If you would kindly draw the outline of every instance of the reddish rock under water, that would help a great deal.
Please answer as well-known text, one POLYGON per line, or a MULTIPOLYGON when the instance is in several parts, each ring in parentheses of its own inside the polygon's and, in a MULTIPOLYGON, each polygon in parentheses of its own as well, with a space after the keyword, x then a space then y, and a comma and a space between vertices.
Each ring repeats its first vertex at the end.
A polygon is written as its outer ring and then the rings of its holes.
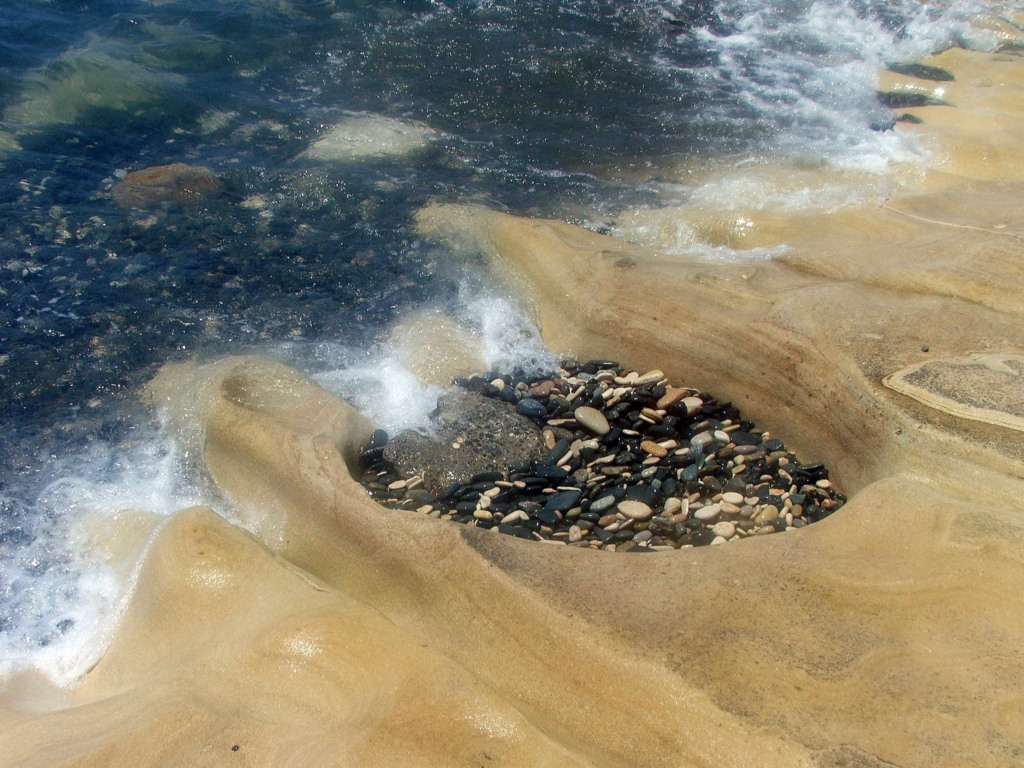
POLYGON ((219 193, 223 188, 223 184, 217 175, 209 168, 181 163, 174 163, 169 165, 155 166, 130 173, 127 177, 114 187, 112 192, 114 200, 122 207, 143 207, 173 201, 183 205, 193 203, 203 198, 219 193))

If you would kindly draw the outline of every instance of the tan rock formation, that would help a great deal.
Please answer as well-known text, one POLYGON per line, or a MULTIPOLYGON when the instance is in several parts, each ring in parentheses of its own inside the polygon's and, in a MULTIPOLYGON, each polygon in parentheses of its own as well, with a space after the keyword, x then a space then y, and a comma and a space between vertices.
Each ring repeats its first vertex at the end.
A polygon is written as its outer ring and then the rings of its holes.
POLYGON ((532 298, 544 338, 556 351, 620 359, 727 397, 807 459, 826 460, 851 501, 837 514, 804 530, 724 546, 633 556, 541 545, 374 506, 347 470, 369 425, 311 382, 279 365, 245 360, 167 368, 152 389, 186 439, 199 447, 210 477, 258 540, 201 509, 182 511, 159 532, 111 650, 75 691, 56 692, 29 678, 7 680, 0 701, 0 764, 24 766, 197 764, 312 765, 885 766, 931 768, 1016 766, 1024 753, 1024 516, 1024 452, 1018 431, 939 410, 883 386, 883 377, 917 363, 1024 351, 1020 182, 967 172, 971 160, 958 157, 957 171, 897 199, 786 223, 787 257, 767 262, 714 265, 659 254, 558 222, 526 220, 474 207, 436 206, 421 212, 422 230, 482 249, 532 298))

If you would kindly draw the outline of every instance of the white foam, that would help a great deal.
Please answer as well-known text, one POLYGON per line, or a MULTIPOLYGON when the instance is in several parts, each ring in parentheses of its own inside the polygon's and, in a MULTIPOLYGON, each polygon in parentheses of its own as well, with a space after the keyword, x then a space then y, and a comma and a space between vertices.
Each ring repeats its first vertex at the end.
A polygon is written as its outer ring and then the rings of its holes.
POLYGON ((500 294, 465 280, 460 288, 460 299, 466 319, 479 330, 482 344, 481 353, 488 369, 503 372, 521 369, 527 373, 547 373, 557 368, 558 359, 545 345, 536 326, 524 310, 507 295, 500 294))
POLYGON ((71 686, 102 657, 131 592, 144 549, 134 545, 114 554, 106 549, 112 542, 89 540, 89 531, 103 530, 111 537, 132 541, 141 536, 143 545, 154 531, 153 518, 203 502, 179 473, 179 460, 167 439, 152 434, 131 450, 119 450, 99 443, 49 468, 54 479, 36 496, 19 522, 32 541, 2 553, 0 574, 4 595, 4 621, 0 635, 0 674, 36 668, 58 685, 71 686), (124 514, 128 510, 145 510, 150 516, 124 514))
POLYGON ((682 34, 680 44, 692 45, 693 40, 716 55, 714 64, 699 71, 702 87, 736 93, 744 114, 718 114, 718 118, 749 124, 751 111, 763 135, 762 150, 793 158, 826 163, 835 168, 882 173, 897 164, 927 162, 929 155, 912 134, 877 129, 891 118, 875 97, 877 72, 891 62, 912 61, 955 43, 990 50, 996 45, 991 34, 971 29, 970 18, 984 9, 974 2, 921 3, 914 0, 857 4, 836 0, 795 0, 785 3, 753 3, 741 0, 726 0, 715 9, 729 30, 699 28, 682 34))
MULTIPOLYGON (((319 365, 326 369, 312 377, 324 388, 349 402, 377 426, 392 435, 407 429, 429 431, 431 415, 443 390, 441 386, 422 384, 413 371, 413 352, 400 343, 385 342, 364 351, 339 344, 324 343, 318 346, 315 356, 319 365)), ((507 295, 494 292, 467 278, 461 286, 459 304, 449 312, 470 331, 464 343, 476 345, 467 357, 478 357, 487 370, 504 372, 519 369, 529 373, 549 372, 557 366, 557 357, 546 348, 536 327, 522 308, 507 295)))
MULTIPOLYGON (((746 157, 711 159, 704 168, 682 167, 677 182, 649 184, 658 203, 618 214, 612 226, 615 236, 668 254, 719 262, 767 259, 785 252, 785 244, 757 244, 741 229, 744 220, 812 211, 822 213, 865 202, 884 200, 901 178, 921 176, 932 157, 914 132, 885 129, 893 115, 877 101, 877 72, 891 63, 914 61, 955 43, 988 51, 995 47, 993 34, 971 28, 971 18, 992 10, 969 0, 924 3, 913 0, 853 3, 842 0, 793 0, 783 3, 724 0, 715 7, 722 24, 680 32, 676 42, 686 50, 695 44, 711 53, 713 62, 696 71, 675 66, 667 55, 657 60, 663 71, 686 82, 696 75, 703 91, 730 93, 711 116, 744 132, 761 132, 754 154, 746 157)), ((667 9, 687 4, 680 0, 661 4, 667 9)), ((758 234, 752 221, 749 234, 758 234)))
POLYGON ((407 429, 426 431, 430 428, 429 416, 436 406, 442 387, 422 384, 396 349, 390 345, 380 345, 368 351, 360 351, 336 345, 323 345, 323 353, 332 369, 314 376, 315 380, 326 389, 344 399, 373 422, 376 427, 383 429, 392 435, 407 429))

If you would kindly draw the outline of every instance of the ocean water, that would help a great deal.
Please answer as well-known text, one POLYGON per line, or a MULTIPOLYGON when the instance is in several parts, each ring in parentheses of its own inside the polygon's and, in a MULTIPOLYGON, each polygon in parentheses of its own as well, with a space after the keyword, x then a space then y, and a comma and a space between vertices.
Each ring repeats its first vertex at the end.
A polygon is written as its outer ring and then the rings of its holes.
MULTIPOLYGON (((883 192, 894 169, 923 165, 928 151, 893 128, 895 116, 876 99, 876 72, 954 45, 993 51, 998 41, 971 21, 1018 5, 906 0, 669 0, 530 2, 523 0, 11 0, 0 7, 0 593, 0 673, 34 667, 69 686, 100 656, 130 586, 132 568, 91 554, 82 532, 134 509, 151 521, 189 504, 207 503, 230 515, 190 471, 156 416, 139 405, 138 389, 163 362, 236 353, 268 354, 300 366, 392 430, 422 423, 436 391, 419 385, 386 337, 389 325, 413 311, 445 312, 473 331, 486 365, 545 365, 551 361, 524 313, 475 259, 417 237, 411 226, 412 214, 429 200, 472 202, 526 216, 550 216, 644 242, 645 230, 619 226, 622 214, 694 203, 731 208, 837 207, 883 192), (190 204, 164 203, 143 209, 119 208, 110 191, 130 171, 174 161, 208 166, 224 180, 224 193, 190 204), (765 183, 765 166, 835 174, 836 184, 765 183)), ((722 249, 682 231, 668 249, 703 259, 772 258, 773 252, 722 249)))

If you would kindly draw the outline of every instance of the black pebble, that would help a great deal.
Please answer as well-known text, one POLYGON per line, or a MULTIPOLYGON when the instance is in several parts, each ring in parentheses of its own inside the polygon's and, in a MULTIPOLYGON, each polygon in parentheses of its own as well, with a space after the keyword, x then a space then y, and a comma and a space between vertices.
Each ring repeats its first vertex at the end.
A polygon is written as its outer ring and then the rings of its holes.
POLYGON ((568 491, 563 491, 553 494, 548 497, 544 507, 545 510, 563 512, 568 510, 577 504, 582 494, 581 490, 570 490, 568 491))
POLYGON ((547 413, 547 409, 544 404, 539 401, 529 397, 523 397, 516 405, 517 412, 525 416, 533 418, 543 418, 547 413))

